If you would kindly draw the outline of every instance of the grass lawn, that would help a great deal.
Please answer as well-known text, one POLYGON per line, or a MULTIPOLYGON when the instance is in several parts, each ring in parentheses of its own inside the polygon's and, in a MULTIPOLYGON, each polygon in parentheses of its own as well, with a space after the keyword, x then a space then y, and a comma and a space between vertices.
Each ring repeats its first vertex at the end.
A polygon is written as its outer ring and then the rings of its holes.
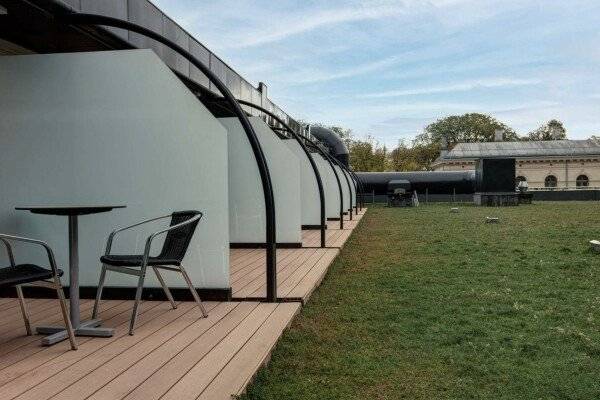
POLYGON ((458 214, 449 213, 450 204, 426 205, 412 209, 371 207, 331 268, 327 277, 277 346, 270 364, 262 370, 243 398, 280 400, 299 399, 600 399, 600 257, 589 250, 588 240, 600 237, 600 202, 540 203, 511 208, 478 208, 464 204, 458 214), (500 224, 484 224, 485 216, 499 216, 500 224))

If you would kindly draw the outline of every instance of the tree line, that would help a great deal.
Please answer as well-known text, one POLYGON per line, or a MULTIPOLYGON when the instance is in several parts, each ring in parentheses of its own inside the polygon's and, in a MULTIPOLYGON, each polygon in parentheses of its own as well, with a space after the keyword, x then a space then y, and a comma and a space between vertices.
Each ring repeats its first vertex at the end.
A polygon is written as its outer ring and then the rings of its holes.
POLYGON ((567 139, 566 130, 561 121, 553 119, 536 129, 522 136, 517 134, 513 129, 489 115, 477 113, 466 113, 468 114, 448 116, 426 126, 421 134, 417 135, 413 141, 400 140, 395 148, 389 149, 370 136, 363 140, 355 138, 351 130, 336 126, 327 126, 342 138, 349 150, 351 167, 357 171, 410 171, 429 170, 432 162, 438 157, 443 146, 449 150, 458 143, 467 142, 484 142, 495 141, 495 130, 503 130, 504 141, 521 141, 562 140, 567 139))

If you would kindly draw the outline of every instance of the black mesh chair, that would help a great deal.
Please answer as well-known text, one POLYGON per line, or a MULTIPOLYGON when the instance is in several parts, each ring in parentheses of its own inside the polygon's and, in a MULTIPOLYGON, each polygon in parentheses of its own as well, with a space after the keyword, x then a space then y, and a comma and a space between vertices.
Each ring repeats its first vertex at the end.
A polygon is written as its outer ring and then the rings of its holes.
POLYGON ((199 221, 203 215, 200 211, 179 211, 171 214, 147 220, 113 231, 108 238, 105 255, 100 258, 102 267, 92 318, 97 318, 101 298, 107 271, 111 271, 139 276, 130 326, 129 334, 133 335, 143 288, 147 267, 152 268, 166 295, 173 308, 178 308, 169 289, 165 283, 159 271, 161 269, 178 272, 182 275, 204 317, 208 317, 206 311, 187 273, 181 264, 199 221), (116 255, 110 254, 113 240, 117 233, 151 222, 171 217, 170 227, 154 233, 147 238, 144 253, 140 255, 116 255), (150 256, 152 241, 158 236, 167 233, 161 252, 156 256, 150 256))
POLYGON ((21 285, 26 284, 40 286, 56 290, 62 314, 72 349, 76 350, 77 346, 73 329, 69 317, 64 294, 60 279, 63 273, 60 269, 57 268, 53 252, 45 242, 29 238, 0 234, 0 241, 4 243, 10 264, 9 267, 0 268, 0 287, 15 287, 25 325, 27 335, 32 335, 32 329, 30 320, 21 285), (14 253, 12 249, 11 242, 22 242, 40 246, 44 248, 48 257, 50 270, 34 264, 15 264, 14 253))

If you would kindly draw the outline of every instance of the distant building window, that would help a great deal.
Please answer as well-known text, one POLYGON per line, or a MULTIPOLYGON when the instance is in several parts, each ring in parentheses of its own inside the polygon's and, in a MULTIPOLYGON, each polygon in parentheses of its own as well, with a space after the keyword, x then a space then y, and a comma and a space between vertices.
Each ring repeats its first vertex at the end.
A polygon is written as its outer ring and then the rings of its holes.
POLYGON ((585 187, 589 186, 589 178, 585 175, 579 175, 576 180, 576 186, 579 187, 585 187))
POLYGON ((548 175, 545 179, 545 187, 557 187, 557 178, 553 175, 548 175))

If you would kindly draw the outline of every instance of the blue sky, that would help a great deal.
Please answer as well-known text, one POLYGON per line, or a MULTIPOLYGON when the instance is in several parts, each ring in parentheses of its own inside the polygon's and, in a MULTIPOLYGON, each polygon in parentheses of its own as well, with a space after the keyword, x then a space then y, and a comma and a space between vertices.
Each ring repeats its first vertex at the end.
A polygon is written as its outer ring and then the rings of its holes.
POLYGON ((373 136, 378 142, 393 146, 399 139, 410 140, 429 123, 447 115, 469 112, 489 113, 524 134, 552 118, 563 120, 570 138, 585 138, 600 133, 600 0, 403 0, 351 0, 347 1, 301 0, 296 1, 230 0, 208 1, 190 0, 153 0, 157 5, 253 84, 263 81, 268 85, 270 98, 295 118, 338 125, 352 129, 357 137, 373 136))

